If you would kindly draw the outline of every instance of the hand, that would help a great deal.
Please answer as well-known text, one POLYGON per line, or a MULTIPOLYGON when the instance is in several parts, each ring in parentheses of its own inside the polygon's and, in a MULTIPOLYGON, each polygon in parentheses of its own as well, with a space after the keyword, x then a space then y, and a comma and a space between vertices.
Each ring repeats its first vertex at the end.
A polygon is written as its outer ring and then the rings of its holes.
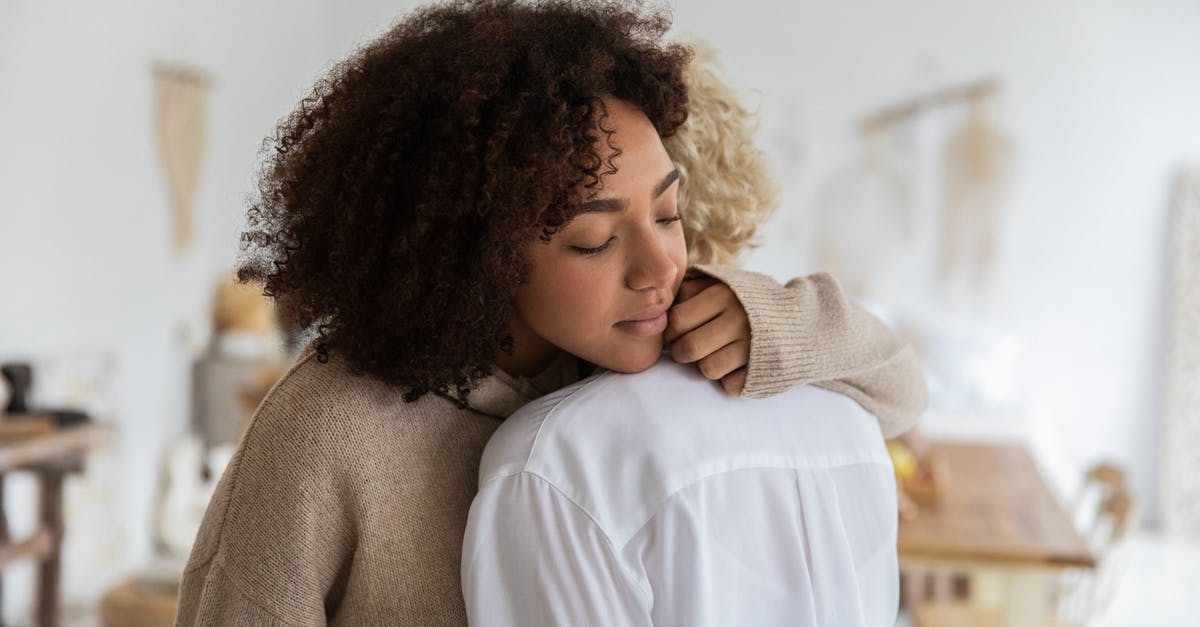
POLYGON ((668 323, 663 340, 669 344, 672 359, 680 363, 698 362, 699 371, 709 380, 719 380, 724 390, 732 396, 738 396, 744 388, 750 349, 750 325, 746 311, 731 289, 723 283, 707 277, 684 280, 677 295, 675 303, 668 311, 668 323))

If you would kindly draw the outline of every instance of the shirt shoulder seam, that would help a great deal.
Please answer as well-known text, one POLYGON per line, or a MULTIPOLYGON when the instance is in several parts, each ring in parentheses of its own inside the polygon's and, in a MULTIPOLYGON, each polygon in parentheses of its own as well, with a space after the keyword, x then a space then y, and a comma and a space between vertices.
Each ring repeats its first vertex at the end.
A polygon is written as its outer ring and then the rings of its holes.
MULTIPOLYGON (((503 465, 493 475, 483 482, 480 488, 495 480, 510 476, 527 471, 537 449, 544 429, 548 423, 564 402, 601 380, 606 372, 594 377, 575 390, 559 399, 547 410, 540 420, 527 454, 525 455, 525 459, 514 464, 509 464, 507 471, 503 465)), ((544 476, 543 479, 549 482, 544 476)))
MULTIPOLYGON (((590 511, 578 502, 577 499, 552 480, 535 471, 523 469, 495 479, 514 478, 520 475, 525 475, 535 478, 543 483, 566 500, 587 518, 590 523, 598 530, 613 553, 618 557, 623 546, 618 546, 614 541, 611 535, 590 511)), ((634 582, 646 601, 650 600, 648 584, 644 579, 629 571, 620 559, 614 559, 616 565, 623 575, 634 582)))

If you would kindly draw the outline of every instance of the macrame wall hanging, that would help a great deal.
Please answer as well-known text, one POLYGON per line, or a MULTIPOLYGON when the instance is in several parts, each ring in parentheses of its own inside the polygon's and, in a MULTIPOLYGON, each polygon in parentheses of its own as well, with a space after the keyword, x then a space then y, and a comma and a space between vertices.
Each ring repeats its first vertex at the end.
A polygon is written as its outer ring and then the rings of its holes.
POLYGON ((966 92, 967 110, 965 122, 949 134, 943 160, 943 232, 940 268, 943 288, 948 298, 956 298, 985 310, 989 307, 994 268, 1014 167, 1014 151, 1012 143, 998 125, 998 87, 993 84, 966 92))
POLYGON ((1180 173, 1177 179, 1172 207, 1170 252, 1168 358, 1163 439, 1163 523, 1167 533, 1200 540, 1200 459, 1200 166, 1180 173))
POLYGON ((206 99, 211 82, 206 74, 196 69, 179 66, 157 65, 153 69, 155 88, 155 131, 158 157, 161 165, 172 211, 172 248, 177 257, 186 253, 192 242, 194 234, 193 209, 200 179, 205 149, 206 99))
POLYGON ((997 80, 982 81, 944 88, 882 109, 866 117, 860 125, 861 153, 860 161, 829 176, 819 199, 822 226, 818 244, 821 268, 843 278, 848 291, 858 298, 887 302, 897 294, 884 289, 916 271, 929 275, 930 288, 944 305, 968 315, 986 312, 1015 164, 1014 144, 1000 127, 999 104, 1002 88, 997 80), (925 267, 910 268, 896 277, 897 260, 908 249, 925 246, 936 250, 925 267), (932 155, 912 147, 915 135, 942 141, 936 167, 923 171, 919 165, 932 155), (899 139, 907 146, 907 155, 888 149, 899 139), (926 212, 923 203, 937 206, 926 212), (919 190, 930 190, 923 200, 919 190))
POLYGON ((848 294, 872 308, 910 341, 922 359, 931 392, 931 404, 943 410, 981 411, 985 408, 1013 408, 1023 403, 1022 391, 1015 386, 1015 364, 1022 348, 995 303, 995 274, 1016 162, 1015 143, 1002 128, 999 104, 1004 89, 998 80, 987 79, 937 89, 868 114, 859 125, 861 153, 855 162, 828 175, 817 199, 819 214, 816 243, 821 269, 839 277, 848 294))

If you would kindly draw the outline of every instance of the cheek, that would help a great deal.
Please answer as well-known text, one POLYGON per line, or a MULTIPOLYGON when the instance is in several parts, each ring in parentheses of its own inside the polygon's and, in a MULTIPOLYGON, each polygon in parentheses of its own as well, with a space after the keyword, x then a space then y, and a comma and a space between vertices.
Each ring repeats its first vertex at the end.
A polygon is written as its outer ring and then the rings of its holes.
POLYGON ((672 244, 675 258, 677 264, 686 267, 688 254, 685 236, 682 228, 676 230, 672 244))
POLYGON ((585 337, 596 332, 600 322, 607 317, 611 309, 612 290, 607 280, 608 274, 602 271, 602 265, 583 258, 579 260, 548 260, 536 267, 518 305, 535 332, 554 343, 571 338, 585 337))
POLYGON ((688 266, 688 252, 682 227, 673 231, 672 238, 667 244, 669 254, 678 270, 672 294, 677 293, 682 281, 688 266))

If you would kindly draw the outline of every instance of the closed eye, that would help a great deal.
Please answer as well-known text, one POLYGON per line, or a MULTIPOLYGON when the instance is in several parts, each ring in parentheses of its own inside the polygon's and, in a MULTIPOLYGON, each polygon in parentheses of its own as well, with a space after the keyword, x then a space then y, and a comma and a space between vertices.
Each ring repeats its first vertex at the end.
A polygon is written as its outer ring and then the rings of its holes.
POLYGON ((611 246, 612 242, 616 239, 615 236, 611 236, 603 245, 596 247, 582 247, 572 246, 571 248, 581 254, 586 255, 593 255, 602 252, 611 246))
MULTIPOLYGON (((617 236, 612 236, 602 245, 595 247, 585 247, 571 246, 570 248, 582 255, 595 255, 600 253, 609 248, 617 236)), ((681 215, 677 214, 668 218, 657 220, 658 223, 667 226, 682 219, 681 215)))

